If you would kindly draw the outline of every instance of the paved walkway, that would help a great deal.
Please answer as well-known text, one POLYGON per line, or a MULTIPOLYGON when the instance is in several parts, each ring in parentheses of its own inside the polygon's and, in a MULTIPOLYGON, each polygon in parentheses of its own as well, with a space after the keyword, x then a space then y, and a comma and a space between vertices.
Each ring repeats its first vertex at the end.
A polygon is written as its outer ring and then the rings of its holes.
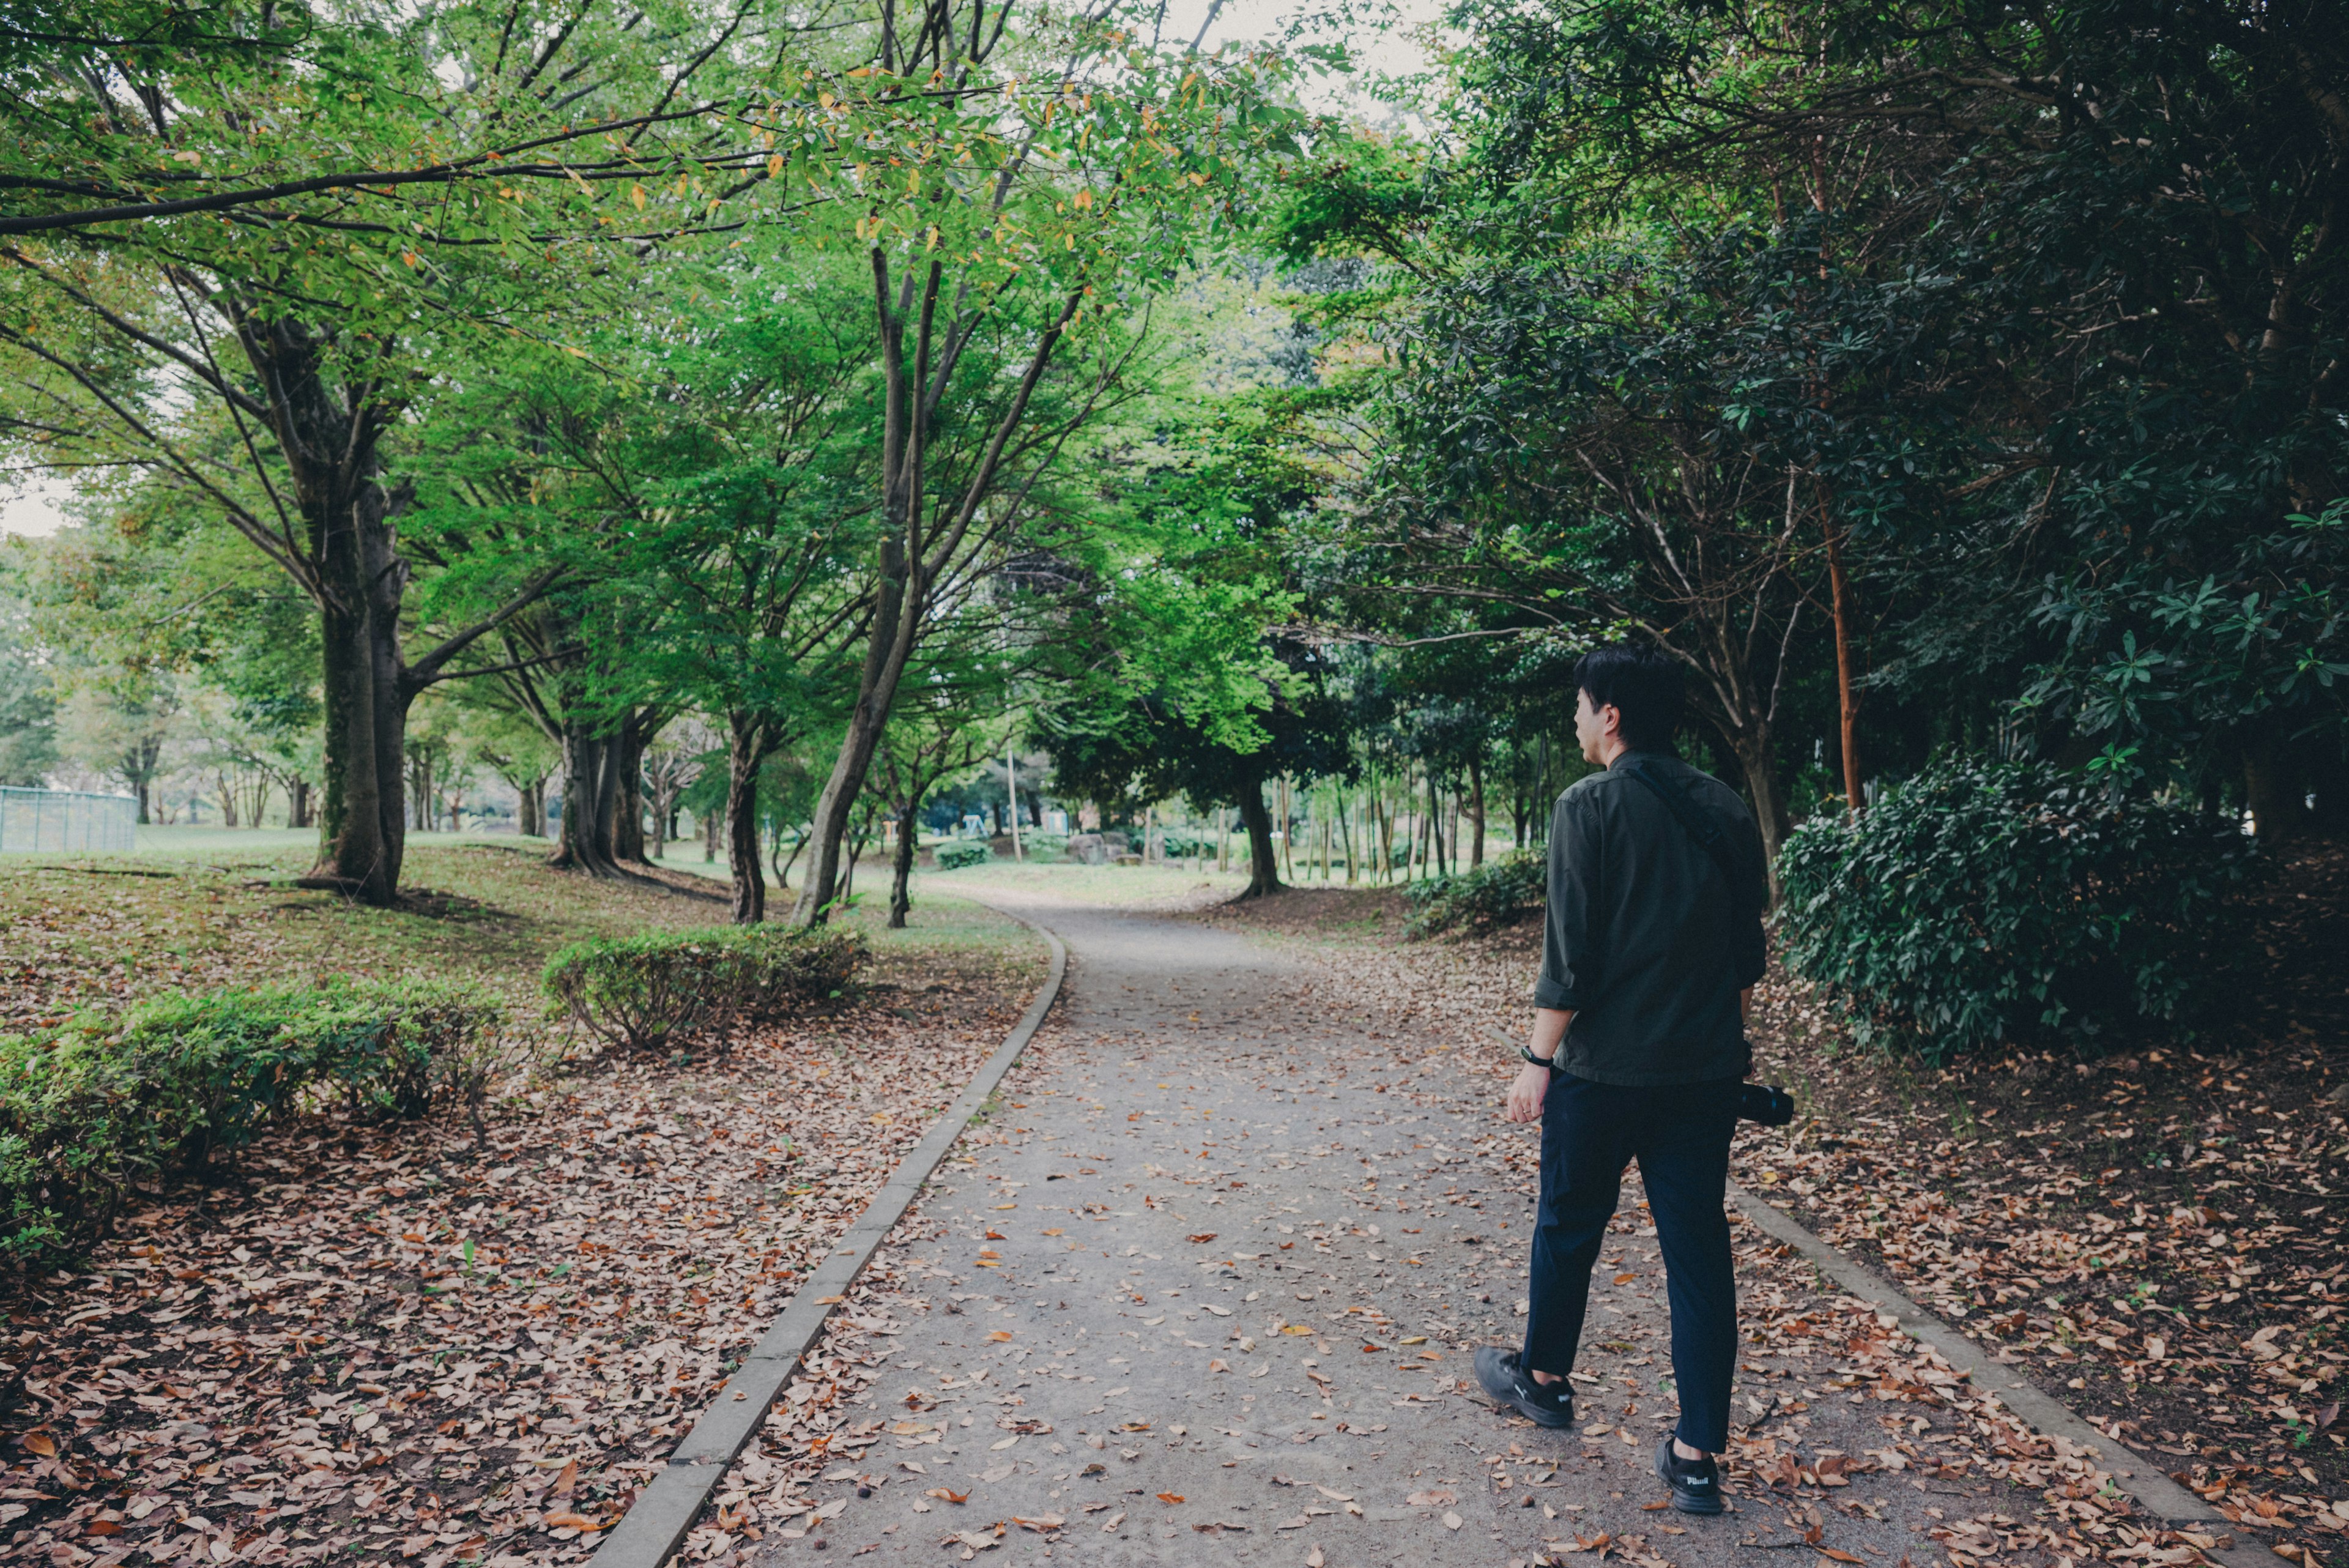
MULTIPOLYGON (((1503 1564, 1610 1539, 1615 1552, 1651 1564, 1824 1563, 1801 1537, 1871 1566, 1934 1561, 1926 1510, 1958 1488, 1906 1475, 1856 1475, 1826 1512, 1750 1495, 1715 1521, 1663 1512, 1651 1455, 1673 1418, 1661 1263, 1632 1180, 1594 1293, 1575 1431, 1547 1431, 1495 1412, 1470 1378, 1469 1348, 1517 1335, 1536 1133, 1510 1126, 1422 1040, 1319 971, 1309 955, 1184 921, 1036 906, 1074 955, 1061 1008, 1006 1084, 999 1142, 970 1146, 976 1164, 948 1166, 922 1205, 935 1239, 895 1249, 897 1273, 934 1287, 905 1312, 874 1410, 894 1426, 857 1467, 871 1488, 814 1532, 753 1548, 764 1565, 872 1552, 886 1560, 1102 1563, 1503 1564), (1755 1557, 1761 1544, 1793 1549, 1793 1558, 1755 1557)), ((1741 1375, 1747 1412, 1808 1410, 1805 1449, 1857 1456, 1919 1431, 1917 1408, 1814 1388, 1759 1354, 1741 1375)))

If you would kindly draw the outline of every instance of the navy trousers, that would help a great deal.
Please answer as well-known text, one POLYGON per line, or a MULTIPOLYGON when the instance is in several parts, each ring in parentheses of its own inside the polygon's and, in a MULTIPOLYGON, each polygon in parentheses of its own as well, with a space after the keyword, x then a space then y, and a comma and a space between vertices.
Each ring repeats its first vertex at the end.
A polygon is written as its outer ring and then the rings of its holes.
POLYGON ((1559 1073, 1547 1089, 1542 1122, 1539 1206, 1532 1241, 1529 1307, 1523 1366, 1563 1376, 1572 1370, 1586 1314, 1590 1273, 1603 1246, 1626 1165, 1638 1159, 1666 1266, 1673 1372, 1681 1410, 1676 1435, 1690 1446, 1715 1454, 1724 1451, 1737 1339, 1732 1250, 1724 1207, 1729 1142, 1735 1124, 1739 1080, 1648 1088, 1602 1085, 1559 1073))

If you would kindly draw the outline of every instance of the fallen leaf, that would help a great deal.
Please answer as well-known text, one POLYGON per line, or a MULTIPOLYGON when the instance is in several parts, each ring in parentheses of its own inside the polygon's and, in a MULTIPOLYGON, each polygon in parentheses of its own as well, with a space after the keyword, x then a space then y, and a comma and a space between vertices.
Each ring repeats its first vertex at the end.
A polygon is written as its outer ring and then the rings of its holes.
POLYGON ((574 1512, 564 1511, 547 1514, 542 1521, 543 1528, 550 1529, 572 1529, 585 1532, 600 1531, 604 1526, 595 1520, 574 1512))
POLYGON ((955 1504, 962 1504, 968 1501, 968 1493, 957 1493, 945 1487, 932 1488, 923 1495, 937 1499, 955 1504))
POLYGON ((1013 1334, 1009 1331, 998 1330, 990 1333, 987 1337, 992 1342, 1008 1342, 1013 1338, 1013 1334))
POLYGON ((1440 1521, 1449 1530, 1456 1531, 1462 1528, 1464 1521, 1457 1512, 1448 1511, 1441 1516, 1440 1521))
POLYGON ((1638 1277, 1635 1272, 1627 1272, 1615 1274, 1613 1282, 1619 1285, 1630 1282, 1638 1277))
POLYGON ((1406 1499, 1407 1503, 1415 1507, 1446 1507, 1456 1503, 1458 1500, 1455 1492, 1449 1490, 1423 1490, 1412 1492, 1406 1499))
POLYGON ((54 1458, 57 1451, 53 1439, 45 1433, 34 1432, 26 1435, 22 1440, 24 1448, 43 1458, 54 1458))
POLYGON ((1157 1500, 1165 1504, 1170 1505, 1179 1504, 1185 1501, 1183 1495, 1167 1492, 1161 1492, 1156 1494, 1157 1500))
POLYGON ((1187 1240, 1194 1244, 1203 1244, 1213 1241, 1217 1237, 1216 1232, 1205 1232, 1190 1235, 1187 1240))

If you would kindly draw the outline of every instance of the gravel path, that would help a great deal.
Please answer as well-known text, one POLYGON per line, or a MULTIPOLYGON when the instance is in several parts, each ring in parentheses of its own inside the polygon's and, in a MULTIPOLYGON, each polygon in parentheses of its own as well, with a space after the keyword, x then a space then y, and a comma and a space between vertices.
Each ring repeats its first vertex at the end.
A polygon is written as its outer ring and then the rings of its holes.
POLYGON ((1892 1393, 1806 1387, 1822 1369, 1754 1348, 1740 1380, 1754 1433, 1776 1421, 1830 1477, 1827 1487, 1775 1498, 1733 1484, 1737 1511, 1709 1521, 1661 1511, 1651 1456, 1673 1418, 1661 1263, 1632 1180, 1599 1279, 1578 1377, 1578 1428, 1551 1432, 1495 1411, 1470 1378, 1468 1350, 1517 1334, 1537 1133, 1500 1122, 1492 1081, 1304 952, 1192 922, 1037 903, 1026 910, 1061 932, 1074 955, 1062 1004, 1009 1080, 991 1127, 942 1173, 880 1266, 894 1284, 885 1370, 857 1403, 886 1423, 859 1458, 823 1477, 837 1506, 742 1548, 762 1563, 869 1554, 923 1562, 1137 1563, 1501 1564, 1600 1546, 1639 1563, 1930 1563, 1944 1499, 1990 1501, 1973 1480, 1878 1471, 1865 1456, 1947 1420, 1892 1393), (1832 1475, 1837 1453, 1863 1473, 1832 1475))

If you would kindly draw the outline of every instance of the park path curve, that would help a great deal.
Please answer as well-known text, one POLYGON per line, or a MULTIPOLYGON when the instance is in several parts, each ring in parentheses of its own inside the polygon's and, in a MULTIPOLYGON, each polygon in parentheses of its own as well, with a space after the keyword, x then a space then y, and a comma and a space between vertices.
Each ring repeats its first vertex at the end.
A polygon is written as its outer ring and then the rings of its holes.
MULTIPOLYGON (((762 1568, 839 1554, 885 1561, 1102 1563, 1494 1564, 1526 1562, 1605 1535, 1634 1563, 1752 1564, 1749 1543, 1804 1550, 1801 1534, 1870 1566, 1934 1562, 1928 1509, 1981 1488, 1895 1474, 1855 1474, 1825 1517, 1749 1494, 1730 1515, 1700 1521, 1661 1511, 1651 1455, 1673 1419, 1661 1261, 1631 1180, 1595 1287, 1575 1430, 1547 1431, 1495 1411, 1470 1379, 1468 1347, 1517 1335, 1535 1131, 1500 1124, 1495 1105, 1423 1090, 1455 1060, 1296 950, 1192 921, 1034 900, 1015 907, 1063 938, 1072 955, 1061 1004, 1006 1080, 988 1138, 939 1172, 889 1251, 897 1331, 870 1414, 889 1417, 888 1435, 830 1480, 842 1505, 814 1529, 777 1532, 746 1549, 762 1568)), ((1818 1369, 1783 1366, 1755 1350, 1740 1376, 1754 1416, 1806 1410, 1805 1447, 1855 1456, 1924 1431, 1926 1414, 1800 1386, 1818 1369)))

